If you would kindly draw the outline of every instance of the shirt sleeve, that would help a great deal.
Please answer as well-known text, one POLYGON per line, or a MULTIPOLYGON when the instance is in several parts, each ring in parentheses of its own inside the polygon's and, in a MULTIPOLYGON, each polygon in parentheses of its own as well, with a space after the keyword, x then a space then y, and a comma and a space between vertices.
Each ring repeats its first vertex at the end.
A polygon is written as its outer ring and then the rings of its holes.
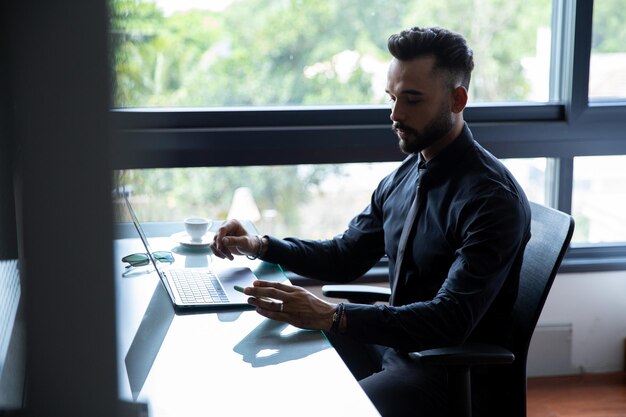
POLYGON ((348 335, 362 342, 389 346, 406 351, 414 351, 444 346, 457 345, 465 341, 490 307, 507 279, 518 279, 520 262, 522 254, 529 237, 530 213, 525 200, 505 192, 501 192, 496 195, 485 196, 464 204, 457 226, 463 241, 455 252, 453 261, 443 285, 432 300, 400 306, 346 304, 345 309, 348 335))
POLYGON ((352 219, 346 231, 332 239, 324 240, 306 240, 293 237, 278 239, 274 237, 268 237, 269 243, 268 248, 263 257, 264 261, 276 263, 300 275, 330 282, 349 282, 361 276, 377 263, 384 254, 384 236, 380 206, 379 195, 381 186, 373 195, 369 206, 358 215, 352 219))

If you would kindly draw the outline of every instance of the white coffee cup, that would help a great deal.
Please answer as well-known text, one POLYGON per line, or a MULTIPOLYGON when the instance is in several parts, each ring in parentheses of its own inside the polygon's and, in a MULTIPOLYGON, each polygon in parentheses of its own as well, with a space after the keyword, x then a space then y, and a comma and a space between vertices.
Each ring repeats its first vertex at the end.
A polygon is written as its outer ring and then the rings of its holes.
POLYGON ((205 218, 199 217, 190 217, 184 220, 185 231, 192 241, 200 242, 202 238, 207 232, 211 224, 211 220, 205 218))

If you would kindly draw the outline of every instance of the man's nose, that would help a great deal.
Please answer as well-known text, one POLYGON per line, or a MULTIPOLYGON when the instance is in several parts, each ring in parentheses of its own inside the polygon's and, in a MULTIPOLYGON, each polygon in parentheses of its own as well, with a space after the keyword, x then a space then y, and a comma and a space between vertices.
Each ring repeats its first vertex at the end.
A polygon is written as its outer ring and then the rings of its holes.
POLYGON ((390 117, 390 121, 395 122, 402 121, 404 116, 403 115, 397 101, 396 101, 392 103, 390 117))

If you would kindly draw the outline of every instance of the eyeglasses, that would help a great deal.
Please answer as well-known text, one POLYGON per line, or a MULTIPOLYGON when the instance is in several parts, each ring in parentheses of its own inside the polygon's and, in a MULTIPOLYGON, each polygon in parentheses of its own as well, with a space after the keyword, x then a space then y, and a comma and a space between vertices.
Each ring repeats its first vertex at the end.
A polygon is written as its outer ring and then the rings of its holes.
MULTIPOLYGON (((151 262, 148 253, 134 253, 126 256, 122 258, 122 262, 128 263, 127 268, 143 266, 147 265, 151 262)), ((175 259, 174 258, 171 252, 161 251, 151 252, 154 259, 160 262, 169 263, 173 263, 175 259)))

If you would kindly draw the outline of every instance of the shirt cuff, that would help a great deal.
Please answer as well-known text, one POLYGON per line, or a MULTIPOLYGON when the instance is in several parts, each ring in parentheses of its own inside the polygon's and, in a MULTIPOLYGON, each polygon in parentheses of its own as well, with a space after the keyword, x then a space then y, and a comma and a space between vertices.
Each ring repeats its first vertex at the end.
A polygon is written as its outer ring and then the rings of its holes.
POLYGON ((279 264, 281 263, 281 258, 284 259, 284 254, 289 252, 289 244, 283 240, 276 238, 272 236, 265 235, 268 241, 267 246, 265 253, 262 257, 262 260, 270 263, 279 264))
POLYGON ((349 336, 359 341, 370 342, 362 336, 371 334, 372 323, 378 323, 384 313, 383 314, 384 305, 374 305, 351 303, 344 303, 344 314, 346 317, 347 326, 344 334, 349 336))

